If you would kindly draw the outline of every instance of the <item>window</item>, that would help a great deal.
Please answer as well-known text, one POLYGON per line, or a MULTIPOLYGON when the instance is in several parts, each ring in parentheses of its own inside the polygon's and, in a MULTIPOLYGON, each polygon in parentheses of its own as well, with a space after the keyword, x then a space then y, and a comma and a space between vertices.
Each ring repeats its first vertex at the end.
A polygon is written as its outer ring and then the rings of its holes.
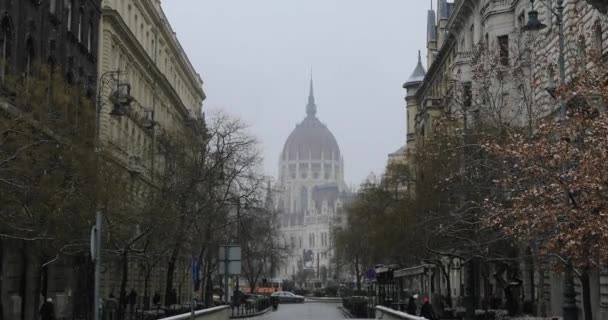
POLYGON ((66 12, 67 10, 67 20, 66 18, 67 24, 67 30, 70 31, 72 30, 72 21, 73 17, 72 2, 71 0, 68 0, 67 5, 66 12))
POLYGON ((4 82, 6 74, 11 64, 12 40, 12 24, 9 16, 7 14, 0 23, 0 36, 1 54, 0 59, 1 67, 0 65, 1 78, 2 82, 4 82))
POLYGON ((93 48, 92 49, 93 37, 93 29, 94 27, 92 22, 89 23, 87 38, 87 48, 89 52, 91 52, 93 48))
POLYGON ((509 64, 509 39, 508 35, 504 35, 497 38, 498 42, 499 51, 500 63, 504 66, 510 65, 509 64))
POLYGON ((577 48, 578 46, 578 53, 582 58, 587 52, 587 45, 586 40, 584 35, 580 35, 578 41, 577 48))
POLYGON ((463 106, 466 107, 470 107, 472 104, 472 86, 471 82, 465 82, 463 85, 463 106))
POLYGON ((79 11, 78 23, 77 30, 77 37, 79 42, 82 42, 82 22, 84 14, 84 11, 82 7, 79 11))
POLYGON ((470 43, 469 49, 472 51, 474 48, 474 44, 475 30, 474 25, 473 23, 470 27, 469 33, 470 43))
POLYGON ((596 22, 593 28, 592 35, 593 39, 592 40, 593 49, 599 54, 601 54, 603 50, 602 43, 603 42, 602 37, 602 28, 600 23, 596 22))
POLYGON ((49 11, 51 14, 55 14, 56 13, 57 5, 57 0, 50 0, 49 7, 49 11))

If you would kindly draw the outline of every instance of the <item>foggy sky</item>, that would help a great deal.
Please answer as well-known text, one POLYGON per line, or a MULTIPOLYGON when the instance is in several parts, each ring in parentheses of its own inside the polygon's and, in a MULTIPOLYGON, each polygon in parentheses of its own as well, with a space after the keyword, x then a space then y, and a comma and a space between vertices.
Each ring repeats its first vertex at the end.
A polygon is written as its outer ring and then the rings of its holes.
POLYGON ((204 103, 204 110, 220 108, 250 124, 252 133, 260 140, 263 152, 265 173, 276 177, 278 173, 278 161, 284 142, 297 123, 303 120, 308 94, 309 75, 312 67, 319 119, 326 124, 336 137, 344 157, 346 184, 359 185, 372 171, 378 174, 384 171, 388 154, 396 150, 405 143, 406 135, 405 91, 401 87, 415 68, 418 49, 424 50, 426 38, 426 13, 430 2, 418 0, 163 0, 163 7, 181 43, 193 64, 202 77, 207 98, 204 103))

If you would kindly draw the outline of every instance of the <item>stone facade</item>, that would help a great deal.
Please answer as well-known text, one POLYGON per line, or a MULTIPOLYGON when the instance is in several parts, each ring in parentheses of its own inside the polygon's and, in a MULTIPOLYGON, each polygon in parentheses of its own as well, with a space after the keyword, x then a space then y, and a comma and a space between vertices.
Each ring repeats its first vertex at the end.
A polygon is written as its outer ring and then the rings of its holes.
POLYGON ((340 219, 340 210, 350 193, 344 182, 344 164, 337 141, 327 127, 316 116, 317 111, 311 78, 309 101, 306 108, 307 116, 294 130, 287 139, 279 161, 278 199, 276 204, 280 214, 282 241, 292 249, 286 262, 279 270, 278 279, 293 279, 300 270, 310 270, 314 275, 309 279, 310 285, 314 283, 318 284, 332 276, 332 258, 334 254, 332 228, 340 219))
MULTIPOLYGON (((162 9, 160 0, 103 0, 99 53, 99 75, 120 70, 119 83, 128 84, 133 100, 126 116, 112 116, 112 103, 102 103, 99 134, 101 146, 111 162, 122 168, 121 180, 130 185, 129 201, 135 210, 144 206, 147 195, 158 187, 157 175, 162 169, 162 160, 158 152, 158 137, 166 132, 176 136, 203 124, 202 103, 205 98, 201 78, 193 67, 181 46, 162 9)), ((106 259, 109 272, 104 273, 102 297, 107 297, 110 292, 119 295, 121 266, 118 260, 106 259)), ((130 273, 127 290, 134 288, 138 293, 138 304, 142 302, 145 278, 134 260, 129 263, 130 273)), ((165 262, 160 262, 152 273, 149 294, 157 292, 164 298, 165 262)), ((179 295, 188 293, 185 271, 191 260, 184 258, 178 262, 175 285, 179 295)), ((102 86, 102 102, 117 89, 111 85, 102 86)))
MULTIPOLYGON (((0 0, 0 82, 4 82, 9 76, 25 83, 30 73, 45 65, 62 74, 70 84, 82 86, 89 96, 93 98, 96 88, 99 36, 100 6, 101 0, 52 0, 46 1, 0 0)), ((40 256, 36 251, 36 246, 20 240, 0 239, 0 318, 9 319, 38 319, 38 308, 43 296, 52 297, 55 302, 57 316, 61 318, 84 317, 92 308, 90 294, 92 287, 92 265, 87 256, 64 257, 41 270, 38 266, 47 261, 39 261, 40 256)))
POLYGON ((3 81, 8 74, 24 78, 36 65, 47 64, 59 67, 70 83, 83 85, 92 96, 96 89, 98 36, 100 13, 100 0, 61 0, 39 1, 1 0, 0 5, 0 77, 3 81))
MULTIPOLYGON (((512 78, 506 81, 504 94, 506 107, 500 111, 503 116, 513 119, 515 125, 525 125, 532 112, 541 117, 550 115, 556 112, 558 105, 546 89, 554 88, 559 79, 557 66, 558 56, 558 29, 555 16, 550 11, 555 11, 556 1, 544 1, 546 5, 535 1, 535 8, 539 13, 539 18, 547 27, 536 34, 524 33, 522 28, 526 25, 531 3, 527 0, 459 0, 449 3, 445 0, 437 0, 437 12, 429 9, 427 32, 427 73, 422 72, 422 77, 417 76, 422 66, 420 61, 414 73, 403 86, 406 91, 407 119, 407 146, 397 152, 408 162, 407 151, 417 147, 433 129, 436 120, 453 106, 444 99, 458 90, 461 96, 474 96, 470 84, 474 82, 472 71, 473 62, 480 47, 497 53, 499 63, 508 68, 521 68, 523 73, 532 80, 525 88, 532 98, 530 111, 517 109, 523 104, 522 90, 512 78), (525 63, 519 61, 525 53, 525 63)), ((605 31, 608 26, 608 18, 587 3, 594 1, 564 0, 564 24, 566 48, 566 77, 580 71, 580 47, 591 47, 606 55, 608 46, 608 37, 605 31)), ((521 266, 523 283, 520 292, 521 304, 531 303, 546 310, 548 314, 558 316, 562 314, 562 275, 552 273, 541 274, 529 263, 522 261, 521 266)), ((608 282, 604 271, 591 275, 591 295, 594 319, 603 319, 607 318, 608 282)), ((579 319, 582 318, 580 284, 577 283, 577 303, 579 307, 579 319)), ((453 281, 452 286, 454 293, 461 292, 461 281, 453 281)), ((484 287, 475 288, 478 297, 484 296, 484 287)), ((468 110, 469 119, 480 110, 468 110)), ((398 154, 392 154, 394 160, 398 154)), ((496 286, 491 282, 490 288, 496 286)))

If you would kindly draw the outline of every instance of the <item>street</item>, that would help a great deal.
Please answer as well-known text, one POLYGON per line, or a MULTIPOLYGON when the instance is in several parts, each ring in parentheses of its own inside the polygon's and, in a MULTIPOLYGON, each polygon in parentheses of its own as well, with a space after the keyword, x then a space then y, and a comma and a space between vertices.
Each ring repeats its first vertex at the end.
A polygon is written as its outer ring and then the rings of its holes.
POLYGON ((338 308, 338 304, 332 303, 317 303, 309 302, 301 304, 281 304, 277 311, 271 311, 262 316, 255 318, 257 320, 282 320, 286 319, 301 320, 307 319, 322 320, 346 319, 338 308))

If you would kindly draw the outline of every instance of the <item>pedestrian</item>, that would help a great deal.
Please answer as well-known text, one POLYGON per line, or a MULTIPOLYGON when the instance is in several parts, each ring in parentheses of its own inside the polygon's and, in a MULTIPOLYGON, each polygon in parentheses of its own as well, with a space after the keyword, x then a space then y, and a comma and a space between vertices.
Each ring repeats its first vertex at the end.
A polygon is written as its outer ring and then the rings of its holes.
POLYGON ((416 315, 417 313, 417 307, 416 303, 417 295, 413 295, 411 296, 410 296, 406 312, 411 315, 416 315))
POLYGON ((40 319, 43 320, 55 320, 55 313, 54 306, 52 298, 47 298, 46 300, 41 307, 39 312, 40 314, 40 319))
POLYGON ((126 308, 128 304, 128 295, 126 291, 122 289, 119 301, 120 305, 120 309, 124 311, 126 308))
POLYGON ((174 287, 171 292, 170 303, 172 305, 174 305, 178 303, 177 294, 176 290, 174 287))
POLYGON ((421 308, 420 312, 420 316, 429 320, 436 320, 432 305, 429 302, 429 298, 424 296, 423 301, 424 303, 421 308))
POLYGON ((109 297, 105 305, 106 305, 106 309, 108 317, 106 318, 109 320, 114 320, 118 319, 116 314, 118 309, 118 301, 115 296, 113 292, 109 294, 109 297))
POLYGON ((160 294, 156 291, 153 297, 153 304, 155 305, 157 309, 160 307, 160 303, 161 299, 160 294))
POLYGON ((132 317, 134 312, 136 301, 137 303, 137 294, 133 287, 129 294, 128 299, 128 301, 130 309, 131 317, 132 317))

